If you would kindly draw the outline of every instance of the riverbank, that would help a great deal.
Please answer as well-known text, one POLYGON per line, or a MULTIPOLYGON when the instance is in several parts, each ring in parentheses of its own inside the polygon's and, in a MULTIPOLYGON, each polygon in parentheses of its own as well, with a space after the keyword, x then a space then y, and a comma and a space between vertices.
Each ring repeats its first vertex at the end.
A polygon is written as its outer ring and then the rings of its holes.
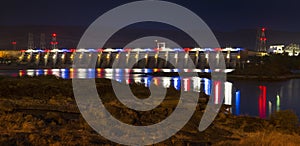
MULTIPOLYGON (((65 80, 51 76, 44 76, 42 77, 0 78, 0 141, 0 145, 97 145, 118 145, 107 140, 94 131, 85 121, 80 114, 73 96, 72 85, 71 80, 65 80)), ((218 115, 216 119, 207 130, 200 132, 197 130, 201 118, 205 110, 209 97, 203 93, 199 93, 199 101, 195 112, 190 120, 183 129, 167 140, 156 145, 236 145, 240 144, 249 145, 284 145, 289 144, 294 145, 300 142, 298 119, 293 113, 287 111, 283 111, 272 118, 268 120, 245 116, 234 116, 225 109, 229 106, 224 106, 218 115)), ((180 92, 172 88, 167 90, 167 94, 164 101, 156 108, 148 112, 139 112, 131 110, 125 107, 116 99, 109 79, 97 79, 95 83, 99 94, 103 103, 110 113, 115 117, 125 123, 138 126, 153 124, 158 122, 169 116, 177 105, 180 92)), ((149 90, 142 85, 132 84, 131 87, 134 94, 140 98, 147 98, 150 94, 149 90)))

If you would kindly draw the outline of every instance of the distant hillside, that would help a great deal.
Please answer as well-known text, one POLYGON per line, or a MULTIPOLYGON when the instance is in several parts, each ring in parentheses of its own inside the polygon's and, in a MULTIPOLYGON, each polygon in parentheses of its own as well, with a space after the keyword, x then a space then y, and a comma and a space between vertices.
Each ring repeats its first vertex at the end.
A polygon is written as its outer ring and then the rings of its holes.
POLYGON ((59 40, 59 46, 62 47, 73 47, 77 46, 77 44, 81 36, 86 28, 81 26, 0 26, 0 48, 12 48, 11 41, 15 40, 16 42, 17 40, 17 48, 27 48, 28 40, 28 32, 33 33, 34 37, 35 45, 37 47, 39 47, 40 37, 41 33, 45 33, 46 37, 46 42, 49 46, 50 44, 51 38, 51 34, 53 33, 57 33, 58 35, 57 39, 59 40))
MULTIPOLYGON (((234 46, 243 47, 254 51, 256 44, 257 30, 238 30, 240 31, 226 32, 218 32, 216 31, 214 32, 221 46, 234 46)), ((267 30, 266 34, 267 36, 267 45, 281 44, 285 44, 287 45, 291 43, 295 43, 300 44, 300 32, 288 32, 272 30, 267 30)))
MULTIPOLYGON (((51 34, 55 32, 58 34, 59 47, 65 47, 69 48, 76 47, 79 40, 82 35, 87 27, 81 26, 0 26, 0 49, 11 49, 13 45, 9 44, 14 40, 17 41, 17 48, 27 48, 28 38, 28 33, 30 32, 34 34, 35 43, 36 47, 39 47, 40 36, 41 32, 46 34, 46 41, 48 45, 51 39, 51 34)), ((128 28, 120 31, 117 35, 113 36, 109 42, 107 42, 106 47, 121 47, 133 40, 144 36, 155 35, 165 37, 170 39, 184 46, 189 47, 196 47, 195 42, 189 38, 189 36, 177 30, 160 29, 132 28, 128 28)), ((221 46, 243 47, 252 50, 255 48, 256 38, 257 34, 256 30, 252 30, 243 30, 228 32, 214 31, 215 34, 221 46)), ((268 44, 285 44, 296 43, 300 44, 300 32, 288 32, 269 30, 267 32, 268 44)))

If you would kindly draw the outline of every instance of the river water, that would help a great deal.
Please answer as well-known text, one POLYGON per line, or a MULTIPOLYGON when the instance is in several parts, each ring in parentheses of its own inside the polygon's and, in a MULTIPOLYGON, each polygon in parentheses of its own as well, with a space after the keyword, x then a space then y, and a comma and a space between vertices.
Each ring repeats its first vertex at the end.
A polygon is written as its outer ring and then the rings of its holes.
MULTIPOLYGON (((294 111, 300 118, 300 79, 285 80, 287 81, 271 82, 247 81, 233 81, 225 83, 225 104, 232 105, 231 112, 236 115, 243 115, 256 116, 262 118, 268 118, 271 113, 275 111, 288 109, 294 111)), ((152 79, 154 85, 159 85, 168 88, 173 87, 179 91, 182 86, 184 91, 200 92, 201 89, 208 95, 212 94, 213 85, 214 86, 218 85, 218 82, 213 82, 209 79, 196 77, 166 77, 162 76, 158 77, 148 76, 142 76, 137 73, 165 72, 179 71, 167 69, 163 70, 141 69, 128 70, 114 69, 80 69, 76 70, 72 69, 30 69, 28 70, 0 70, 0 75, 3 75, 15 77, 28 75, 29 76, 55 75, 65 79, 80 78, 107 78, 128 84, 133 83, 140 83, 149 88, 152 79), (134 72, 138 74, 131 74, 134 72)), ((199 72, 209 72, 209 70, 196 70, 199 72)), ((186 70, 184 71, 188 72, 191 70, 186 70)), ((215 96, 215 98, 221 98, 216 96, 215 96)))

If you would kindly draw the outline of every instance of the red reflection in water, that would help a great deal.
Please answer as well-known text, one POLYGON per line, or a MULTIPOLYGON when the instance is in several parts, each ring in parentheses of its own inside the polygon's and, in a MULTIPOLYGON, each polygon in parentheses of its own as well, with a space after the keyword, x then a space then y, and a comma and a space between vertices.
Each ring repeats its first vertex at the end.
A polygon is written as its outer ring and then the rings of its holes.
POLYGON ((97 78, 102 78, 103 76, 103 69, 99 68, 97 70, 97 78))
POLYGON ((260 91, 259 100, 259 114, 260 118, 266 118, 266 86, 259 86, 260 91))
POLYGON ((185 82, 183 83, 184 87, 184 91, 186 91, 186 92, 191 90, 191 80, 188 78, 182 80, 185 82))
POLYGON ((221 88, 220 90, 221 86, 221 82, 219 81, 214 81, 213 83, 214 89, 213 87, 214 91, 214 102, 215 104, 219 104, 221 101, 220 96, 221 88))
POLYGON ((21 77, 25 75, 25 71, 24 70, 20 70, 19 73, 20 78, 21 77))
POLYGON ((158 86, 160 85, 160 81, 159 78, 153 78, 154 83, 157 87, 158 86))

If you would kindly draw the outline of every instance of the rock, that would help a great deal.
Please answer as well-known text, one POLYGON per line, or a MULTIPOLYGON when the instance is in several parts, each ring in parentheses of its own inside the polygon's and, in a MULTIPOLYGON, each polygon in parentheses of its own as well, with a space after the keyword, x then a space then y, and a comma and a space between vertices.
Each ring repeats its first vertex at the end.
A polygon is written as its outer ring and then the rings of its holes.
POLYGON ((4 111, 9 112, 13 111, 15 109, 15 105, 11 102, 7 100, 3 101, 0 101, 0 111, 4 111))
POLYGON ((205 104, 207 103, 208 99, 206 98, 199 98, 199 99, 198 103, 205 104))

